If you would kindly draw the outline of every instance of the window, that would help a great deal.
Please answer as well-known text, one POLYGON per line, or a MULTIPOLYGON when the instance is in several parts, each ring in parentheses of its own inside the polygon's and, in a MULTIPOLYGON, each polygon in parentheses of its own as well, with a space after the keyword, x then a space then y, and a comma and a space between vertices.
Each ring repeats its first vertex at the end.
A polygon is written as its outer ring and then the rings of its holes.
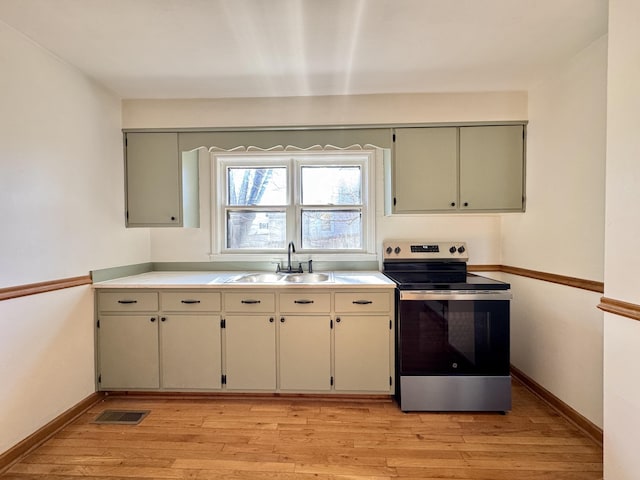
POLYGON ((213 157, 217 205, 217 217, 213 237, 216 245, 215 252, 220 255, 247 254, 264 254, 286 251, 289 242, 293 240, 298 253, 333 254, 374 253, 373 228, 375 211, 370 194, 373 183, 373 151, 342 151, 292 152, 235 152, 215 153, 213 157))

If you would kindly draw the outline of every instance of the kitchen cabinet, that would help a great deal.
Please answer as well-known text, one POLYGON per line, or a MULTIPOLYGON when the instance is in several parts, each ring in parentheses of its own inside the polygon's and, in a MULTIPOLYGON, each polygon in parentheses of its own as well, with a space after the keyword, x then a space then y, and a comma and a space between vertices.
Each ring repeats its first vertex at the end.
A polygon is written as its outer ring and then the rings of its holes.
POLYGON ((331 301, 331 293, 309 293, 301 291, 297 293, 283 293, 279 294, 280 314, 278 329, 279 349, 279 386, 280 390, 299 391, 329 391, 331 387, 331 328, 333 323, 330 317, 331 301))
POLYGON ((125 134, 125 141, 126 227, 199 227, 198 160, 198 151, 178 152, 178 132, 131 132, 125 134))
POLYGON ((334 353, 335 375, 335 390, 349 392, 382 392, 391 393, 393 388, 392 374, 394 366, 393 349, 394 336, 393 323, 393 292, 340 292, 335 294, 336 311, 334 353))
POLYGON ((160 316, 161 385, 164 389, 179 390, 206 389, 221 389, 221 356, 220 315, 195 315, 173 314, 160 316))
POLYGON ((98 297, 98 368, 99 388, 103 390, 122 390, 135 389, 158 390, 213 390, 221 388, 221 352, 220 315, 208 313, 220 310, 221 296, 219 292, 192 292, 188 291, 154 292, 129 290, 120 292, 99 292, 98 297))
POLYGON ((98 322, 99 330, 99 382, 101 389, 159 389, 158 317, 154 315, 122 315, 101 315, 98 322))
POLYGON ((399 213, 406 213, 429 210, 456 210, 457 204, 457 185, 458 181, 457 148, 458 131, 454 126, 445 128, 400 128, 395 130, 395 147, 394 151, 395 161, 394 177, 395 189, 395 199, 394 212, 399 213))
POLYGON ((279 392, 314 393, 394 393, 390 381, 394 366, 393 341, 394 290, 354 288, 252 288, 224 288, 219 291, 208 289, 104 289, 97 293, 98 389, 103 390, 279 392))
POLYGON ((272 391, 276 389, 276 330, 275 293, 245 289, 239 292, 224 292, 224 304, 225 314, 224 318, 225 352, 225 374, 226 390, 267 390, 272 391))
POLYGON ((389 392, 392 385, 392 381, 390 365, 390 355, 391 321, 388 315, 371 315, 363 316, 341 315, 336 318, 335 335, 335 391, 358 391, 389 392))
POLYGON ((523 157, 524 127, 520 125, 510 126, 481 126, 460 128, 460 195, 461 209, 469 211, 485 211, 489 210, 516 211, 523 209, 523 183, 524 164, 523 157))
POLYGON ((180 390, 203 389, 221 389, 221 316, 201 312, 218 312, 221 308, 221 294, 217 292, 202 292, 184 291, 166 292, 162 291, 160 297, 161 308, 160 329, 161 384, 164 389, 180 390))
POLYGON ((524 125, 488 125, 484 126, 419 127, 399 128, 395 130, 395 140, 391 173, 392 179, 392 213, 461 212, 522 211, 524 207, 524 125))
POLYGON ((270 315, 252 315, 248 314, 240 315, 235 314, 225 316, 226 359, 226 389, 231 390, 263 390, 274 391, 276 387, 276 333, 275 314, 270 315))

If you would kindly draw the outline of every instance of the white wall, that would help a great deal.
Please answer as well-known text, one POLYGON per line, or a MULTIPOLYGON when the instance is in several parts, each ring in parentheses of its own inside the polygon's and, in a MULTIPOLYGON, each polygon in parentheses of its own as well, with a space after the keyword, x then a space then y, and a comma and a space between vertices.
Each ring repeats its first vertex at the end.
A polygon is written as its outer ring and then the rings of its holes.
MULTIPOLYGON (((123 105, 123 123, 125 128, 191 128, 202 127, 373 124, 502 121, 527 120, 527 94, 522 92, 498 93, 370 95, 335 97, 304 97, 272 99, 164 100, 124 100, 123 105)), ((381 161, 377 166, 377 249, 385 239, 452 240, 468 241, 472 264, 500 264, 500 215, 408 215, 383 217, 383 170, 381 161)), ((151 255, 153 261, 161 262, 184 261, 209 261, 210 189, 210 166, 206 156, 201 155, 200 164, 201 228, 197 230, 156 229, 151 232, 151 255)))
POLYGON ((267 98, 204 99, 198 100, 123 100, 123 128, 175 128, 328 125, 391 124, 406 123, 527 120, 527 92, 501 92, 497 93, 460 93, 390 94, 338 96, 267 98))
MULTIPOLYGON (((606 108, 607 38, 603 36, 530 90, 527 163, 527 211, 523 214, 504 215, 502 225, 502 264, 603 282, 604 220, 604 191, 606 108)), ((602 313, 596 308, 600 298, 599 294, 569 287, 507 275, 513 286, 514 298, 512 305, 512 363, 526 374, 598 426, 603 427, 602 384, 602 313)))
MULTIPOLYGON (((635 0, 609 0, 609 45, 607 135, 607 170, 605 266, 605 297, 640 305, 640 290, 637 276, 640 268, 640 257, 636 248, 640 234, 640 131, 640 16, 640 3, 635 0)), ((640 349, 640 322, 611 314, 604 314, 604 336, 605 454, 605 479, 610 480, 629 480, 638 478, 640 470, 640 458, 637 447, 640 443, 640 384, 638 380, 638 353, 640 349)))
MULTIPOLYGON (((147 230, 125 230, 123 218, 124 206, 120 100, 33 44, 4 24, 0 23, 0 215, 4 225, 0 239, 0 288, 87 274, 94 269, 149 261, 149 234, 147 230)), ((89 286, 0 302, 0 452, 4 451, 94 391, 93 340, 93 302, 89 286)))
POLYGON ((8 449, 95 391, 95 380, 93 326, 93 292, 90 286, 84 286, 0 302, 0 327, 2 331, 0 342, 0 453, 8 449))
POLYGON ((0 79, 0 212, 4 224, 9 226, 0 237, 0 287, 86 274, 89 270, 139 262, 148 260, 148 230, 124 229, 124 183, 120 100, 76 71, 35 46, 0 22, 0 58, 3 64, 0 79))

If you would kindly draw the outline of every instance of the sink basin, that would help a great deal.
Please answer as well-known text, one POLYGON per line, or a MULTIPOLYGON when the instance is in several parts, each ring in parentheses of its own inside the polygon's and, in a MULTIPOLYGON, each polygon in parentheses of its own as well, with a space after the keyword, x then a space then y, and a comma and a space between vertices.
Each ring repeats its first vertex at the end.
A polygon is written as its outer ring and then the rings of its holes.
POLYGON ((289 274, 283 279, 287 282, 296 283, 319 283, 332 281, 331 279, 331 275, 326 273, 297 273, 293 274, 289 274))
POLYGON ((284 277, 284 275, 275 273, 254 273, 252 274, 247 274, 231 280, 232 283, 273 283, 281 281, 284 277))
POLYGON ((288 282, 291 283, 315 283, 332 282, 333 278, 331 273, 252 273, 250 274, 245 274, 231 279, 226 282, 231 283, 257 283, 255 284, 288 282))

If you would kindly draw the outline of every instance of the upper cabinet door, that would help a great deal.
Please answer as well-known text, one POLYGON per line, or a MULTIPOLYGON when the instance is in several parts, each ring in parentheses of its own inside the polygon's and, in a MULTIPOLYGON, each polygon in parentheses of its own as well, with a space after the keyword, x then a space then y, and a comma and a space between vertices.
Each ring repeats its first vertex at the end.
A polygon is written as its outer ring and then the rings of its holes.
POLYGON ((178 133, 147 133, 126 133, 126 167, 127 227, 168 226, 182 226, 181 173, 181 167, 178 149, 178 133))
POLYGON ((442 127, 440 128, 399 128, 395 130, 394 159, 393 175, 394 179, 394 213, 414 213, 428 211, 456 210, 457 204, 457 127, 442 127))
POLYGON ((460 127, 460 210, 470 210, 523 211, 523 203, 524 127, 520 125, 507 125, 503 126, 484 126, 460 127))

